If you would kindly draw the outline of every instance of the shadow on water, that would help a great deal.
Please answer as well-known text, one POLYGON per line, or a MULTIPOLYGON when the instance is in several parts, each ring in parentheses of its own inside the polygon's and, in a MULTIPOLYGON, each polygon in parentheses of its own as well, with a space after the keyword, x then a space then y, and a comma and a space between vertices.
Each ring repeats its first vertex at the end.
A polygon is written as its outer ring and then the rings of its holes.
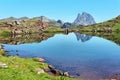
POLYGON ((54 33, 49 33, 51 34, 47 33, 43 33, 39 34, 34 34, 20 35, 13 35, 6 37, 0 36, 0 43, 5 44, 12 44, 16 45, 19 44, 30 43, 37 42, 38 43, 44 40, 46 40, 51 37, 54 36, 54 33))

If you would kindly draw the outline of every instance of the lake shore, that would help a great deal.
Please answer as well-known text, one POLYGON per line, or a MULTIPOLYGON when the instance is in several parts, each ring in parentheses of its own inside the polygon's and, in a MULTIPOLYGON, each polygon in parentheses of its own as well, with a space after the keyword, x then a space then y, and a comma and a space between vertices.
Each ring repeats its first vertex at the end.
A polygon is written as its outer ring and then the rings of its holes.
POLYGON ((29 80, 33 79, 38 80, 44 80, 48 79, 57 80, 75 80, 72 78, 68 78, 70 77, 68 73, 67 72, 63 72, 57 69, 53 66, 51 65, 47 65, 49 64, 45 63, 45 60, 41 58, 20 58, 17 56, 6 56, 7 53, 1 45, 0 46, 0 71, 1 69, 0 75, 1 79, 4 80, 12 79, 17 80, 26 80, 30 79, 29 80))

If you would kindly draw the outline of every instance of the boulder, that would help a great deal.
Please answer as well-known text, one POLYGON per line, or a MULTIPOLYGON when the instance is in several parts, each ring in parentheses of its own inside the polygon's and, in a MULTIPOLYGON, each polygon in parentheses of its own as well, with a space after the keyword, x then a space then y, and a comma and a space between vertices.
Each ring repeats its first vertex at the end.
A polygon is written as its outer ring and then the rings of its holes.
POLYGON ((50 69, 47 69, 49 72, 57 76, 61 76, 59 75, 63 76, 63 72, 62 71, 57 69, 53 66, 52 65, 48 65, 48 68, 50 69))

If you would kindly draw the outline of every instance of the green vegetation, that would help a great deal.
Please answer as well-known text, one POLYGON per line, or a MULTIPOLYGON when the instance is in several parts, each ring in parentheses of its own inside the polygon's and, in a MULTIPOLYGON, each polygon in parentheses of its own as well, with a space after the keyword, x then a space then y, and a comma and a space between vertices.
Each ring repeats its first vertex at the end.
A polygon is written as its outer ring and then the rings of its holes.
POLYGON ((105 22, 99 23, 92 25, 79 28, 76 28, 81 32, 95 32, 93 31, 102 32, 106 32, 110 30, 114 32, 119 32, 120 30, 120 16, 117 16, 119 17, 114 18, 111 20, 109 20, 105 22))
MULTIPOLYGON (((36 62, 37 58, 33 59, 34 58, 20 58, 16 56, 5 56, 6 54, 4 50, 2 49, 0 49, 0 64, 3 63, 7 65, 9 67, 5 68, 0 67, 0 80, 74 80, 74 79, 62 76, 53 76, 48 74, 44 72, 45 73, 38 74, 37 69, 43 69, 47 68, 48 65, 46 63, 42 63, 37 61, 36 62)), ((35 35, 37 34, 21 35, 17 35, 12 38, 11 36, 10 38, 10 28, 6 27, 0 27, 0 43, 6 43, 17 44, 22 43, 35 42, 39 42, 43 40, 47 39, 57 33, 63 33, 64 31, 65 30, 58 27, 49 27, 44 30, 40 33, 39 30, 39 27, 35 28, 29 26, 31 25, 33 25, 39 20, 35 19, 31 19, 24 23, 22 23, 23 27, 19 27, 18 30, 27 30, 31 33, 38 33, 40 34, 35 35), (30 27, 26 27, 28 28, 25 27, 28 26, 30 27)), ((70 28, 69 31, 75 31, 83 34, 87 34, 89 35, 102 37, 112 41, 120 45, 120 16, 117 17, 111 20, 101 23, 96 24, 89 26, 87 26, 79 28, 70 28)), ((1 24, 3 24, 2 21, 1 24)), ((14 27, 13 28, 14 30, 14 27)))
POLYGON ((8 31, 3 31, 1 34, 1 35, 6 37, 11 35, 12 34, 8 31))
POLYGON ((37 20, 39 19, 32 19, 28 20, 25 22, 21 24, 24 26, 29 26, 34 24, 39 21, 37 20))
POLYGON ((59 33, 64 32, 64 30, 58 27, 49 27, 48 29, 43 32, 48 33, 59 33))
POLYGON ((97 33, 91 32, 79 32, 82 34, 87 34, 92 36, 96 36, 104 38, 114 42, 119 45, 120 45, 120 32, 113 32, 109 33, 103 32, 95 32, 97 33))
POLYGON ((0 80, 74 80, 72 79, 67 77, 61 76, 53 76, 46 73, 44 73, 38 74, 36 70, 40 68, 41 69, 43 69, 47 67, 47 64, 45 63, 43 63, 36 61, 37 57, 36 59, 28 58, 20 58, 16 56, 10 56, 8 57, 1 55, 5 53, 3 49, 1 49, 0 52, 0 63, 3 63, 7 65, 9 67, 5 68, 0 67, 0 80))

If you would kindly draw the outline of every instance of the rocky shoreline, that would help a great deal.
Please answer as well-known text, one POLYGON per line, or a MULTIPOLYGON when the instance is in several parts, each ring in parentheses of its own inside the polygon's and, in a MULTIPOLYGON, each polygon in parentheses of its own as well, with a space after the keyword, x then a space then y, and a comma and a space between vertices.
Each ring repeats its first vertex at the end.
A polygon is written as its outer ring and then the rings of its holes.
POLYGON ((45 63, 48 64, 47 68, 43 69, 43 70, 49 74, 56 76, 61 76, 72 77, 73 79, 73 76, 69 76, 71 75, 67 72, 64 72, 60 70, 55 68, 53 65, 46 63, 46 60, 42 58, 38 58, 38 60, 37 61, 41 63, 45 63))
MULTIPOLYGON (((35 71, 36 75, 39 75, 43 73, 47 73, 51 76, 57 76, 55 77, 61 76, 65 77, 70 78, 70 80, 72 79, 71 78, 76 79, 80 80, 79 79, 75 77, 70 75, 68 72, 64 72, 58 69, 52 65, 47 63, 45 59, 41 58, 36 58, 34 59, 33 59, 35 63, 37 62, 39 64, 44 64, 47 66, 45 67, 41 67, 35 68, 35 71)), ((120 74, 115 74, 113 75, 112 75, 108 77, 103 79, 104 80, 120 80, 120 74)), ((0 61, 0 69, 7 69, 11 66, 5 62, 0 61)), ((4 46, 2 45, 0 45, 0 51, 4 52, 6 52, 0 55, 8 57, 5 55, 7 55, 7 51, 4 50, 4 46)), ((16 58, 16 56, 11 56, 12 58, 16 58)), ((20 58, 20 60, 23 59, 25 58, 20 58)), ((12 64, 14 64, 13 61, 12 64)))
MULTIPOLYGON (((39 58, 35 59, 35 61, 40 63, 47 64, 47 68, 40 68, 36 69, 37 74, 46 73, 47 73, 53 76, 63 76, 71 78, 73 78, 73 76, 69 76, 71 75, 67 72, 64 72, 60 70, 55 68, 53 65, 46 63, 46 60, 42 58, 39 58)), ((0 68, 7 68, 9 66, 7 64, 0 62, 0 68)), ((3 56, 7 56, 7 51, 4 50, 4 46, 2 45, 0 45, 0 50, 4 51, 6 53, 2 54, 3 56)))

